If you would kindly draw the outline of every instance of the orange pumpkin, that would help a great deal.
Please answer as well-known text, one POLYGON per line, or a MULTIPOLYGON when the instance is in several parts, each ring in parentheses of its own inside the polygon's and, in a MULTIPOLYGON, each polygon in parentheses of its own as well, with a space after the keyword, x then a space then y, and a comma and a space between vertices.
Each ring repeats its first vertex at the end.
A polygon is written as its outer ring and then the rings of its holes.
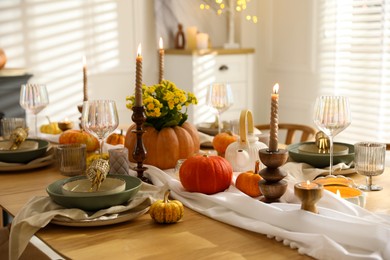
POLYGON ((0 69, 2 69, 5 65, 7 61, 7 57, 3 49, 0 49, 0 69))
POLYGON ((120 133, 114 133, 108 136, 107 140, 106 138, 106 143, 113 145, 117 145, 121 144, 124 145, 125 143, 125 136, 123 135, 123 131, 122 128, 120 133))
MULTIPOLYGON (((145 133, 143 135, 143 142, 147 155, 144 163, 147 164, 152 165, 161 169, 165 169, 174 168, 178 159, 186 159, 199 151, 200 147, 200 143, 198 133, 196 129, 192 124, 185 122, 182 126, 168 127, 163 128, 159 131, 151 126, 144 126, 145 133)), ((131 131, 136 129, 136 124, 132 124, 129 128, 126 134, 125 142, 125 146, 129 151, 129 159, 131 162, 135 162, 132 155, 136 142, 136 134, 131 131)))
POLYGON ((87 151, 89 152, 96 151, 100 146, 98 139, 92 135, 82 130, 67 130, 60 135, 59 139, 59 143, 62 144, 82 143, 86 144, 87 151))
POLYGON ((244 172, 239 174, 236 180, 235 186, 241 191, 249 196, 253 197, 257 197, 263 194, 261 193, 258 182, 263 178, 258 174, 260 161, 256 161, 255 171, 250 171, 244 172))
POLYGON ((229 187, 232 181, 233 170, 230 164, 227 160, 222 157, 218 156, 196 155, 185 160, 180 168, 179 173, 180 180, 183 186, 187 191, 194 192, 198 192, 206 194, 212 194, 223 191, 229 187))
POLYGON ((239 137, 231 133, 229 130, 229 132, 225 132, 217 134, 213 139, 212 145, 213 143, 213 148, 219 153, 217 154, 223 157, 228 146, 232 143, 237 141, 238 138, 239 137))

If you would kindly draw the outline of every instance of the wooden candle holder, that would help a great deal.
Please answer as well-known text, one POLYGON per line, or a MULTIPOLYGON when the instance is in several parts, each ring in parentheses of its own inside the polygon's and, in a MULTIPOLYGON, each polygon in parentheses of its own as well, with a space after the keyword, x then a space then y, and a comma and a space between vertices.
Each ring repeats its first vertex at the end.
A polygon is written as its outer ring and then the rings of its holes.
POLYGON ((322 197, 323 191, 323 185, 314 183, 307 184, 305 183, 296 183, 294 187, 294 192, 297 197, 301 200, 301 209, 312 212, 317 214, 318 210, 316 206, 316 202, 322 197))
POLYGON ((259 157, 263 164, 267 166, 266 168, 262 169, 259 173, 263 180, 259 181, 259 188, 263 195, 262 201, 267 203, 278 202, 281 196, 286 192, 287 188, 287 183, 284 179, 287 175, 287 173, 279 168, 281 166, 287 161, 288 155, 288 151, 284 149, 280 149, 275 152, 271 152, 267 148, 259 150, 259 157))
POLYGON ((137 162, 137 166, 133 168, 137 173, 137 177, 143 181, 148 183, 152 183, 151 182, 148 178, 144 176, 144 172, 148 168, 143 166, 144 159, 145 161, 147 154, 147 152, 143 144, 142 135, 144 134, 145 130, 143 130, 143 125, 146 120, 146 117, 144 113, 145 110, 143 106, 133 106, 132 111, 133 109, 132 120, 136 125, 136 129, 131 131, 136 134, 137 138, 135 147, 134 148, 132 155, 134 159, 137 162))

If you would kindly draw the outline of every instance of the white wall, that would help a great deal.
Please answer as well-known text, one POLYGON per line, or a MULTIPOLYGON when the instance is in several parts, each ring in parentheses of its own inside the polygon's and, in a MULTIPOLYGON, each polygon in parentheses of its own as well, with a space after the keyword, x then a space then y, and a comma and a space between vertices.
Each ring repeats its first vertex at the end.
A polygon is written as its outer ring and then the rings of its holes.
POLYGON ((270 97, 273 85, 278 82, 280 86, 279 117, 279 122, 300 123, 314 125, 312 121, 312 109, 318 90, 316 60, 316 1, 308 0, 291 1, 287 0, 262 0, 256 1, 259 20, 258 28, 254 29, 242 25, 242 42, 256 48, 255 71, 254 75, 256 108, 254 113, 256 123, 268 123, 270 115, 270 97))
MULTIPOLYGON (((89 99, 108 98, 116 100, 120 115, 121 124, 131 123, 131 112, 125 108, 125 96, 133 93, 135 78, 135 56, 138 43, 142 42, 143 70, 143 79, 146 84, 154 84, 157 80, 157 42, 155 21, 154 0, 96 1, 98 0, 40 2, 29 0, 21 2, 6 0, 0 2, 0 25, 3 29, 0 33, 0 45, 10 57, 7 67, 27 67, 35 76, 31 81, 47 83, 50 94, 51 104, 39 115, 40 123, 44 123, 44 116, 49 115, 56 121, 67 117, 77 122, 79 115, 76 106, 82 102, 82 70, 81 59, 84 54, 87 58, 89 90, 89 99), (14 15, 2 15, 8 13, 14 15)), ((250 8, 259 18, 259 23, 255 24, 245 21, 245 17, 238 17, 236 39, 242 46, 255 48, 254 70, 255 100, 256 107, 254 113, 256 123, 265 123, 269 122, 270 94, 275 81, 280 83, 280 104, 279 111, 280 121, 312 124, 311 109, 317 93, 315 56, 316 50, 316 1, 306 0, 291 1, 287 0, 255 0, 250 2, 250 8)), ((226 30, 217 37, 222 38, 226 30)), ((225 42, 226 38, 215 42, 225 42)))

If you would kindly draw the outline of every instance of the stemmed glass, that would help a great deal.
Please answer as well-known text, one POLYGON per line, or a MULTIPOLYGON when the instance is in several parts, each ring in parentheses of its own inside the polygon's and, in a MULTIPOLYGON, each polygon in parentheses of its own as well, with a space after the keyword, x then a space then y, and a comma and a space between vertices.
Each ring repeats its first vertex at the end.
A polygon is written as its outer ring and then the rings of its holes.
POLYGON ((233 104, 233 97, 231 88, 229 84, 223 83, 214 83, 209 86, 207 96, 207 105, 216 109, 217 113, 218 131, 218 133, 221 133, 222 125, 221 118, 221 114, 230 108, 233 104))
POLYGON ((105 139, 118 127, 119 122, 117 110, 116 106, 115 101, 109 100, 93 100, 91 101, 84 101, 83 105, 81 123, 83 129, 99 139, 100 147, 100 155, 102 155, 103 144, 105 139))
POLYGON ((330 159, 330 163, 329 174, 332 175, 333 173, 333 138, 339 133, 349 126, 351 122, 351 117, 348 98, 341 96, 321 96, 317 98, 314 111, 314 122, 320 130, 324 132, 328 136, 330 145, 329 149, 330 159))
POLYGON ((34 113, 35 121, 35 135, 38 136, 37 114, 45 108, 49 103, 49 98, 47 90, 45 85, 41 84, 23 84, 21 87, 20 95, 20 99, 19 103, 25 110, 30 111, 33 115, 34 113))
POLYGON ((377 191, 382 190, 382 187, 373 184, 372 177, 382 174, 384 172, 385 164, 386 144, 382 143, 370 142, 360 142, 354 145, 355 151, 355 168, 358 173, 366 176, 366 185, 359 185, 358 188, 367 191, 377 191))

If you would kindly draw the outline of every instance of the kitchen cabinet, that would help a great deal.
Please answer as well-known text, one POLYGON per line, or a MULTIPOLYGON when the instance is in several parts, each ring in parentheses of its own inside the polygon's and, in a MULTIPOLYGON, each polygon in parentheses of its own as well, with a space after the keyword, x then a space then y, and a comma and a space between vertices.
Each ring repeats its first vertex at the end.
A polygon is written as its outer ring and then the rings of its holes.
POLYGON ((221 115, 222 121, 238 120, 242 109, 248 109, 253 110, 253 57, 254 49, 218 49, 196 50, 183 50, 169 49, 165 51, 165 57, 164 78, 173 82, 180 88, 194 93, 198 100, 198 105, 189 107, 189 121, 196 125, 206 122, 214 122, 216 111, 206 104, 207 89, 210 84, 214 82, 222 82, 229 83, 232 89, 234 101, 234 105, 221 115))

